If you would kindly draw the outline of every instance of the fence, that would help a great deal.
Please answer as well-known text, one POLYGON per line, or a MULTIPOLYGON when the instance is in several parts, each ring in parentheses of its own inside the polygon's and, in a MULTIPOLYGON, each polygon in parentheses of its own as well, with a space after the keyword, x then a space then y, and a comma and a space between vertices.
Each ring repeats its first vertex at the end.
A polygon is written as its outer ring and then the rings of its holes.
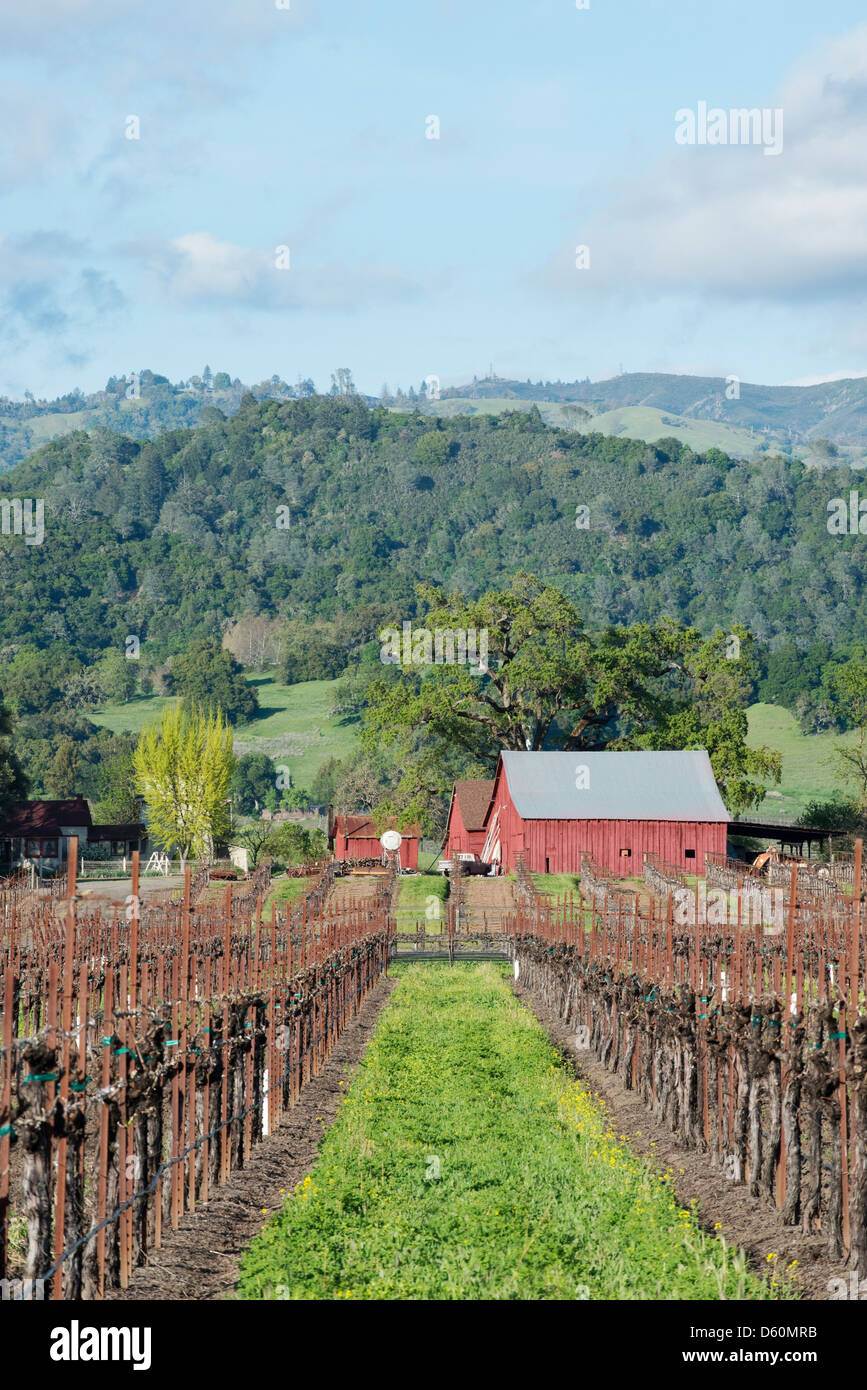
POLYGON ((807 861, 790 858, 771 860, 761 869, 723 855, 706 853, 706 880, 709 885, 731 891, 740 890, 744 884, 762 883, 785 889, 789 884, 793 867, 797 870, 798 897, 817 901, 839 912, 848 911, 849 896, 841 885, 852 882, 853 864, 828 865, 818 868, 807 861))
POLYGON ((290 878, 303 877, 310 877, 316 875, 320 875, 327 866, 329 860, 319 860, 292 867, 288 867, 284 870, 285 876, 290 878))
POLYGON ((646 852, 643 859, 642 874, 644 881, 652 891, 662 898, 677 894, 688 885, 685 873, 679 868, 664 861, 654 853, 646 852))
POLYGON ((613 897, 631 903, 636 899, 635 891, 623 886, 593 862, 588 852, 581 852, 580 886, 581 893, 586 895, 595 903, 613 897))
POLYGON ((679 925, 671 895, 628 906, 621 895, 595 894, 591 924, 582 913, 565 924, 538 904, 520 905, 513 921, 520 978, 577 1031, 578 1038, 667 1124, 685 1147, 706 1151, 727 1176, 777 1207, 784 1223, 824 1233, 830 1258, 848 1255, 853 1267, 867 1273, 867 1016, 864 1012, 865 936, 860 902, 861 844, 857 842, 854 873, 857 890, 844 913, 800 890, 797 866, 791 866, 783 927, 765 928, 749 897, 720 894, 723 917, 711 923, 703 912, 679 925))
POLYGON ((275 1127, 311 1076, 317 1075, 338 1036, 386 965, 391 924, 384 895, 339 909, 304 902, 282 919, 262 920, 261 891, 250 916, 232 912, 230 884, 223 904, 191 909, 191 875, 181 905, 140 906, 136 863, 129 908, 83 910, 75 899, 77 855, 72 841, 67 912, 63 923, 45 905, 28 914, 15 909, 0 927, 0 1001, 3 1006, 0 1059, 0 1279, 19 1278, 56 1298, 100 1298, 108 1288, 128 1286, 133 1269, 159 1247, 164 1233, 249 1160, 253 1146, 275 1127))

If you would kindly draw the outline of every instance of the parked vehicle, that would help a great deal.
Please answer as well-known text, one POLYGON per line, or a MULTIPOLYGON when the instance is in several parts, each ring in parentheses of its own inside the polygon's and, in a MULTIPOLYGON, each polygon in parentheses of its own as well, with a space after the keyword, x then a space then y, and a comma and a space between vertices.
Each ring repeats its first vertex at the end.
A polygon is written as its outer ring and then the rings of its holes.
POLYGON ((452 859, 443 859, 438 862, 437 871, 448 876, 453 870, 457 860, 460 864, 463 875, 486 875, 490 873, 493 865, 483 862, 476 853, 460 852, 452 859))

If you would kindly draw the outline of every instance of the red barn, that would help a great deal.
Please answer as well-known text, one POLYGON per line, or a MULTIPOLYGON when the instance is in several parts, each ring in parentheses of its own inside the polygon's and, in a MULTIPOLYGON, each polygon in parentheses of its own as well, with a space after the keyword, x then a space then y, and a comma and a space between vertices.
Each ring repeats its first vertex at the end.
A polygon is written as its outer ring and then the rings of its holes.
MULTIPOLYGON (((338 815, 334 817, 330 836, 334 857, 339 860, 362 858, 382 858, 383 852, 379 832, 371 818, 366 815, 338 815)), ((414 826, 405 832, 401 832, 400 860, 402 869, 417 869, 420 834, 418 826, 414 826)))
POLYGON ((559 752, 501 752, 487 814, 482 859, 501 862, 505 871, 513 870, 520 852, 532 872, 579 872, 583 850, 602 868, 619 877, 641 876, 644 852, 652 852, 674 865, 703 874, 706 851, 725 855, 727 828, 730 818, 719 793, 706 750, 687 751, 559 752))
POLYGON ((494 780, 476 780, 465 779, 455 781, 448 816, 444 854, 446 858, 460 852, 472 852, 481 856, 486 836, 485 818, 494 788, 494 780))

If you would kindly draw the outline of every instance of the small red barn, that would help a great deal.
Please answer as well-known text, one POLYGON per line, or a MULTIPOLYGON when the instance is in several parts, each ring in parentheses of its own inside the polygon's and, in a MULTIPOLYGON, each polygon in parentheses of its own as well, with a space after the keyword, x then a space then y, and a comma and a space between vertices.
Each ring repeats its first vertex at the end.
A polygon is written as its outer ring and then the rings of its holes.
MULTIPOLYGON (((380 833, 369 815, 336 815, 333 819, 330 840, 334 857, 339 860, 362 858, 381 858, 383 854, 380 833)), ((417 869, 420 837, 419 826, 414 826, 406 831, 401 831, 400 860, 402 869, 417 869)))
POLYGON ((455 781, 448 816, 444 854, 446 858, 461 852, 469 852, 481 855, 485 840, 485 818, 494 788, 493 779, 463 779, 455 781))
POLYGON ((501 752, 485 821, 483 859, 501 862, 505 871, 513 870, 521 852, 531 872, 580 872, 582 851, 611 875, 641 877, 644 852, 652 852, 674 865, 703 874, 706 852, 725 854, 729 815, 722 800, 705 750, 684 751, 560 752, 501 752))

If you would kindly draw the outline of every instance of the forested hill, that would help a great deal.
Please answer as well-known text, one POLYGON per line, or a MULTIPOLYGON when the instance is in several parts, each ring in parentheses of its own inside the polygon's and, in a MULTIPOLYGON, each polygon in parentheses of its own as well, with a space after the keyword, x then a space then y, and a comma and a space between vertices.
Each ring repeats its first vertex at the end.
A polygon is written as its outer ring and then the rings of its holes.
POLYGON ((173 383, 166 377, 148 370, 110 378, 103 390, 87 393, 76 389, 52 400, 36 400, 29 392, 23 401, 0 396, 0 472, 23 460, 37 447, 51 439, 79 430, 97 431, 104 428, 138 438, 151 438, 168 429, 195 426, 209 409, 215 407, 225 414, 235 413, 246 393, 260 399, 304 397, 314 394, 314 383, 309 379, 290 386, 276 375, 251 387, 225 372, 212 373, 207 366, 201 375, 173 383))
POLYGON ((724 377, 703 377, 686 374, 635 372, 600 381, 550 382, 518 381, 491 377, 462 386, 443 388, 442 399, 506 399, 577 403, 605 413, 621 408, 652 407, 689 419, 714 421, 756 432, 756 447, 764 435, 782 442, 801 443, 818 438, 849 444, 864 444, 867 439, 867 378, 861 377, 830 381, 807 386, 754 384, 724 377))
POLYGON ((546 428, 536 412, 444 420, 368 408, 361 400, 326 397, 257 403, 247 396, 237 414, 143 441, 112 435, 75 433, 44 446, 4 478, 4 497, 45 498, 45 542, 28 546, 20 535, 0 537, 0 648, 11 656, 23 643, 86 662, 138 634, 144 658, 160 661, 197 637, 220 636, 227 618, 247 614, 342 622, 356 644, 375 634, 385 617, 412 617, 418 580, 438 580, 472 594, 501 583, 522 567, 558 583, 596 624, 673 616, 708 630, 740 620, 762 641, 783 638, 840 645, 867 632, 864 537, 828 534, 828 501, 849 494, 853 476, 847 469, 815 471, 779 457, 736 463, 717 451, 696 455, 674 440, 655 444, 546 428), (577 508, 589 507, 586 530, 576 527, 577 508))

